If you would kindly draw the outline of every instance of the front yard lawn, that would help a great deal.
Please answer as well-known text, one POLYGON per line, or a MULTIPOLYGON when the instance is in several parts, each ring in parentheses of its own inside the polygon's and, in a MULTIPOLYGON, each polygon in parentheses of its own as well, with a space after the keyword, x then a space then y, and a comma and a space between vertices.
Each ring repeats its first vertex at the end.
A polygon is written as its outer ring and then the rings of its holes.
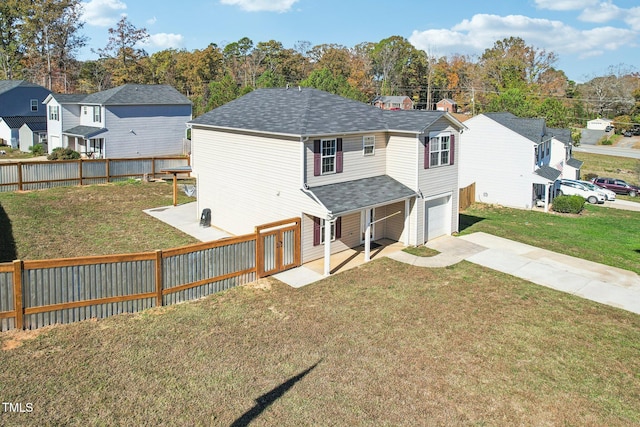
POLYGON ((280 426, 321 425, 360 426, 471 425, 566 425, 616 426, 640 424, 640 316, 544 288, 507 275, 464 262, 448 268, 428 269, 380 259, 300 289, 291 288, 271 278, 194 302, 100 320, 47 328, 34 332, 0 334, 0 397, 3 402, 32 403, 32 413, 0 413, 1 425, 257 425, 280 426))
POLYGON ((583 213, 579 215, 569 215, 514 209, 477 203, 471 206, 460 215, 460 225, 461 235, 480 231, 550 250, 600 263, 626 269, 640 274, 640 213, 586 204, 583 213))

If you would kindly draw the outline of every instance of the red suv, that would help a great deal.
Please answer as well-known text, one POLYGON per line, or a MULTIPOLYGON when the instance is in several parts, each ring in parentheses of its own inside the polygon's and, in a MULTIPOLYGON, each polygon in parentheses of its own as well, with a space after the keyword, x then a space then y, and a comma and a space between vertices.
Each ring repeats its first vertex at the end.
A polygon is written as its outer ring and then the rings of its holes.
POLYGON ((611 178, 605 178, 600 177, 596 178, 592 178, 591 182, 599 186, 613 191, 618 194, 622 194, 627 195, 634 197, 640 194, 640 188, 636 186, 628 184, 624 180, 611 178))

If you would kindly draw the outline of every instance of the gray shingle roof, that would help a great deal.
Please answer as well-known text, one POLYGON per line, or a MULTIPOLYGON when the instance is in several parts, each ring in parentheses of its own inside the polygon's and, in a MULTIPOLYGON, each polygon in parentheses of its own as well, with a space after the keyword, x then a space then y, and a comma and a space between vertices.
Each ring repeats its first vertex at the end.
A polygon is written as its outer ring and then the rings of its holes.
POLYGON ((25 123, 28 127, 30 129, 33 131, 46 131, 47 129, 47 123, 45 119, 44 121, 40 122, 33 122, 31 123, 27 122, 25 123))
POLYGON ((547 133, 563 143, 567 146, 574 145, 571 137, 571 129, 555 128, 547 128, 547 133))
POLYGON ((23 124, 28 123, 46 123, 47 120, 45 116, 10 116, 6 117, 2 117, 2 120, 7 123, 10 128, 15 129, 20 128, 23 124))
POLYGON ((82 103, 106 105, 190 105, 191 101, 170 85, 154 85, 132 84, 126 84, 121 86, 103 91, 87 95, 82 99, 82 103))
POLYGON ((529 118, 520 118, 510 113, 484 113, 485 116, 530 140, 536 143, 542 142, 545 135, 545 119, 529 118))
POLYGON ((574 168, 579 169, 581 168, 584 162, 572 157, 573 158, 568 159, 566 163, 570 166, 574 168))
POLYGON ((541 167, 535 171, 536 174, 550 181, 555 181, 561 175, 561 171, 558 170, 549 166, 543 166, 541 167))
POLYGON ((310 136, 392 130, 399 130, 418 133, 446 113, 442 112, 412 110, 404 111, 385 111, 370 105, 312 88, 272 89, 259 89, 206 113, 191 121, 191 124, 278 134, 301 136, 310 136))
POLYGON ((51 97, 52 97, 61 104, 67 104, 67 103, 71 104, 80 103, 83 99, 87 97, 89 95, 83 94, 52 94, 51 97))
POLYGON ((75 136, 79 136, 85 138, 90 138, 99 134, 107 130, 106 129, 97 127, 87 126, 75 126, 62 132, 65 134, 75 136))
POLYGON ((414 191, 392 178, 386 175, 372 177, 309 188, 328 210, 334 214, 339 215, 373 206, 409 198, 417 195, 414 191))
POLYGON ((39 85, 28 82, 24 80, 0 80, 0 94, 4 93, 17 87, 42 87, 39 85))

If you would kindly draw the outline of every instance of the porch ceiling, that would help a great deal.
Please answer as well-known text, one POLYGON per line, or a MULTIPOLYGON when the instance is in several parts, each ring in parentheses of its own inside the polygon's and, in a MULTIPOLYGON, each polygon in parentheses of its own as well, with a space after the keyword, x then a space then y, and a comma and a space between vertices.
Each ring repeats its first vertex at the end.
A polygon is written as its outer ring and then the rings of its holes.
POLYGON ((393 202, 403 200, 417 196, 416 192, 394 179, 386 175, 379 176, 314 187, 309 189, 333 215, 341 215, 370 207, 387 204, 393 202))

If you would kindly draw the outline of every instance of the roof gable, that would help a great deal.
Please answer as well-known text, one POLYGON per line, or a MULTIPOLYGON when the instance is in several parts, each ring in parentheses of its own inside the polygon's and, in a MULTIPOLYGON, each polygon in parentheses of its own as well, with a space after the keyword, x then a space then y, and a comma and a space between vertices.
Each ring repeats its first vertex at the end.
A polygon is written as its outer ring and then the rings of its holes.
POLYGON ((545 120, 536 118, 520 118, 510 113, 484 113, 485 116, 505 127, 536 143, 541 143, 546 135, 547 135, 546 130, 545 120))
POLYGON ((35 88, 33 87, 45 89, 45 88, 39 85, 28 82, 24 80, 0 80, 0 94, 2 94, 18 87, 26 87, 35 88))
POLYGON ((82 99, 75 102, 80 102, 88 104, 111 105, 191 105, 191 101, 170 85, 154 85, 132 84, 126 84, 121 86, 103 91, 87 95, 82 99))

